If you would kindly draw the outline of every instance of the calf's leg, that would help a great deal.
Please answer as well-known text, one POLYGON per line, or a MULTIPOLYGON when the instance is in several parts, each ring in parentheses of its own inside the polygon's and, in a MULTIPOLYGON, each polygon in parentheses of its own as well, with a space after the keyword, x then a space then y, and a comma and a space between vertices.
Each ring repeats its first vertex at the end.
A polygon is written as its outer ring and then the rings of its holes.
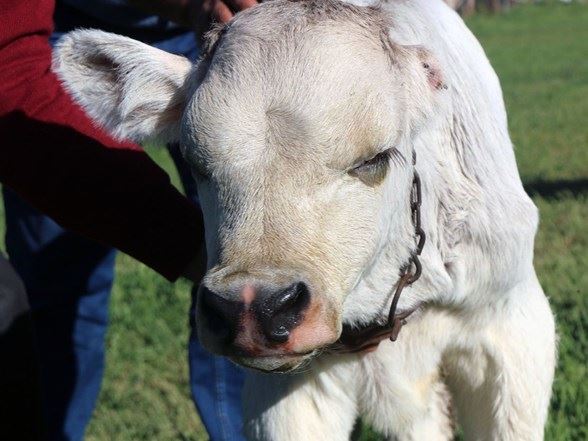
POLYGON ((479 329, 479 343, 471 350, 464 349, 468 342, 463 342, 463 348, 447 352, 444 363, 448 374, 447 380, 456 404, 458 417, 467 440, 494 440, 509 441, 542 440, 550 397, 555 364, 556 342, 553 316, 546 299, 537 281, 533 278, 515 289, 504 301, 502 305, 489 311, 490 322, 479 329))
POLYGON ((408 323, 402 330, 396 342, 382 342, 375 353, 364 356, 361 362, 365 373, 359 391, 360 413, 368 423, 378 431, 391 439, 402 441, 415 440, 444 441, 453 439, 454 426, 451 408, 451 400, 440 369, 440 360, 447 341, 451 339, 451 331, 455 329, 454 318, 444 313, 430 309, 408 323))
POLYGON ((328 362, 318 361, 309 372, 294 375, 251 373, 247 374, 244 391, 244 428, 247 439, 254 441, 299 441, 314 440, 345 441, 349 440, 357 415, 355 393, 355 379, 348 363, 331 367, 328 362))

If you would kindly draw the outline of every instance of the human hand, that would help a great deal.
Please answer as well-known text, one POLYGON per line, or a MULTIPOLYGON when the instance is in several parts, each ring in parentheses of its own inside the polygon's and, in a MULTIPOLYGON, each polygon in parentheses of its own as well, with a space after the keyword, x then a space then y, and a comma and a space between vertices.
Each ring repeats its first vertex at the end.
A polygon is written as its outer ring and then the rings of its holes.
POLYGON ((212 24, 217 23, 224 24, 231 20, 235 14, 241 11, 259 4, 257 0, 192 0, 190 3, 189 17, 191 26, 195 31, 199 41, 202 41, 205 33, 210 29, 212 24))
POLYGON ((258 4, 258 0, 128 0, 130 4, 143 11, 158 15, 179 24, 184 27, 193 29, 201 43, 205 33, 211 28, 212 24, 217 23, 223 24, 229 21, 237 13, 258 4))

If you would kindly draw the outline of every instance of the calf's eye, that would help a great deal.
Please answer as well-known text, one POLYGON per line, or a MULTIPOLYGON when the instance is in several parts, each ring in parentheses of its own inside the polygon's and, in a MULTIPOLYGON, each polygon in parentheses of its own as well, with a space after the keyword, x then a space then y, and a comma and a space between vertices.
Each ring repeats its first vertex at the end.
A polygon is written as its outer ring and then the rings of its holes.
POLYGON ((378 154, 372 158, 349 170, 349 175, 356 177, 362 181, 365 184, 372 187, 377 185, 382 182, 385 177, 389 167, 391 148, 378 154))

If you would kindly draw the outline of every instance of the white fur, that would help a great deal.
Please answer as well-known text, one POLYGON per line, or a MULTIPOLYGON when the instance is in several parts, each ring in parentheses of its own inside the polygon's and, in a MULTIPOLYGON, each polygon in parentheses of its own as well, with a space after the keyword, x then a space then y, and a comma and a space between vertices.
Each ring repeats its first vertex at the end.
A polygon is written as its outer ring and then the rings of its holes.
MULTIPOLYGON (((315 18, 323 27, 303 20, 306 1, 295 3, 278 0, 238 15, 215 50, 192 71, 186 61, 124 38, 95 31, 73 32, 58 46, 54 68, 83 107, 119 136, 181 138, 187 158, 204 177, 198 182, 205 214, 210 271, 206 283, 224 283, 225 277, 241 272, 257 280, 280 280, 295 276, 307 281, 323 311, 305 334, 322 341, 338 335, 342 323, 367 324, 385 316, 399 272, 415 245, 407 198, 412 177, 411 151, 417 151, 417 169, 423 181, 423 224, 427 235, 421 279, 402 294, 399 309, 425 304, 410 319, 396 343, 384 342, 371 355, 321 355, 308 362, 306 370, 290 375, 249 373, 244 396, 246 429, 250 439, 278 441, 347 440, 358 415, 390 438, 405 440, 451 440, 456 416, 469 440, 537 440, 543 437, 555 362, 554 318, 533 270, 533 243, 538 221, 537 210, 523 190, 517 170, 499 82, 479 44, 456 14, 440 1, 423 0, 353 1, 376 9, 337 8, 332 0, 315 18), (382 184, 370 188, 344 172, 359 158, 385 146, 394 146, 404 159, 394 160, 382 184), (377 34, 382 17, 388 23, 384 38, 377 34), (423 68, 423 60, 435 73, 432 78, 423 68), (183 123, 175 113, 182 106, 183 123)), ((203 334, 205 344, 214 349, 213 335, 203 334)))
POLYGON ((117 137, 138 139, 157 138, 163 141, 177 140, 181 115, 185 106, 186 95, 185 82, 192 66, 189 60, 163 51, 126 37, 96 30, 86 30, 80 29, 65 35, 57 44, 53 59, 53 69, 63 81, 64 85, 93 118, 117 137))

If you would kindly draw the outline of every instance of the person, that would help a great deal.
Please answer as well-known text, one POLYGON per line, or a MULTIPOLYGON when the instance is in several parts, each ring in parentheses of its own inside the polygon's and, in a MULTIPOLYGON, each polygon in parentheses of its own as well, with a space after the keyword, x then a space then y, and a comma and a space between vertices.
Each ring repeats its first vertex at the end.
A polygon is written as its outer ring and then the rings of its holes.
MULTIPOLYGON (((9 24, 0 35, 0 59, 6 61, 0 71, 2 104, 0 108, 0 134, 9 141, 0 154, 0 177, 3 183, 7 218, 7 247, 12 262, 24 279, 33 311, 33 318, 42 369, 43 401, 48 439, 81 439, 98 395, 104 362, 104 336, 107 322, 108 298, 113 278, 114 251, 107 244, 115 245, 151 266, 170 279, 178 278, 180 263, 191 257, 183 272, 193 273, 201 253, 201 222, 195 205, 189 208, 159 169, 135 146, 116 142, 96 128, 71 101, 49 69, 50 51, 47 41, 51 27, 52 1, 38 0, 37 8, 3 0, 0 22, 9 24), (37 209, 47 212, 72 231, 66 231, 51 219, 40 214, 37 209), (183 228, 197 225, 198 235, 183 228), (31 9, 37 12, 22 19, 31 9), (90 236, 99 242, 90 241, 82 236, 90 236), (167 201, 159 200, 167 194, 167 201)), ((59 2, 55 14, 57 29, 53 36, 79 26, 96 27, 129 35, 170 51, 196 57, 194 38, 186 29, 118 2, 70 2, 59 2)), ((240 439, 240 390, 243 374, 227 362, 204 353, 192 331, 189 347, 192 394, 211 439, 240 439)), ((221 2, 200 3, 201 15, 226 21, 238 7, 221 2)), ((170 149, 188 193, 197 202, 194 186, 185 165, 181 162, 176 146, 170 149)), ((199 5, 182 3, 183 15, 178 8, 166 8, 178 17, 193 16, 199 5)), ((156 13, 163 2, 137 2, 156 13)))
MULTIPOLYGON (((170 280, 186 275, 197 281, 203 233, 201 212, 172 186, 167 175, 136 145, 126 142, 118 142, 99 129, 72 101, 50 70, 51 50, 47 40, 51 29, 53 6, 50 1, 22 2, 15 0, 0 3, 0 181, 4 187, 9 187, 38 209, 49 214, 61 224, 98 242, 115 246, 148 265, 170 280)), ((42 427, 40 396, 35 375, 37 362, 32 339, 31 317, 24 287, 8 262, 0 258, 0 397, 0 439, 15 440, 39 439, 45 431, 42 427)))

